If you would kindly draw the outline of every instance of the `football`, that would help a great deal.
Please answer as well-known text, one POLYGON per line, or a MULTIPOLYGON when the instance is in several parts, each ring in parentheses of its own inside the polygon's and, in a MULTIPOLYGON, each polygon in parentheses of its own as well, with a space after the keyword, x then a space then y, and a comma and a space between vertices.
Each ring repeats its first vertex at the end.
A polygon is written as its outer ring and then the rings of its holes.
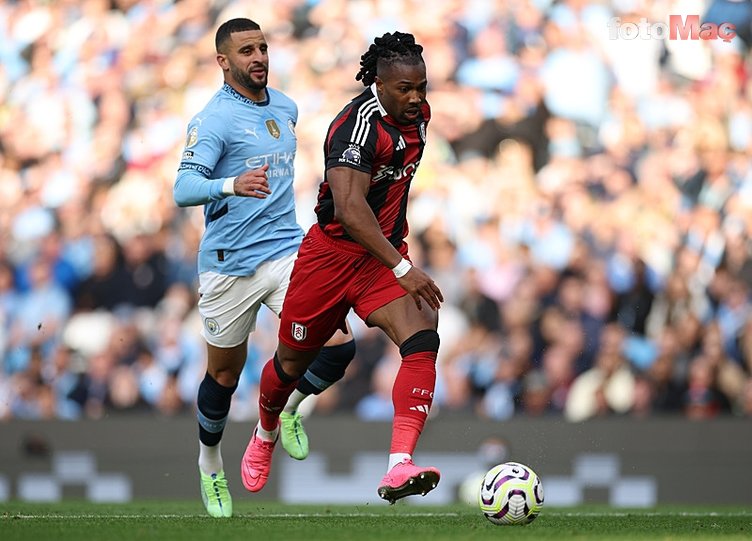
POLYGON ((483 478, 479 492, 479 507, 488 520, 497 525, 523 525, 532 522, 538 515, 542 508, 544 500, 543 486, 540 479, 532 469, 525 465, 514 462, 506 462, 490 469, 483 478))

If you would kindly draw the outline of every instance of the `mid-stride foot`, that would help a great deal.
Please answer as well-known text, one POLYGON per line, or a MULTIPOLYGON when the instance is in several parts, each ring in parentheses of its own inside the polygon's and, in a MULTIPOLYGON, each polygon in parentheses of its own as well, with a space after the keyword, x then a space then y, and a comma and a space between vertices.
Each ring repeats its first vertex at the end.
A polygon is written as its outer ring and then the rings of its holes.
POLYGON ((308 456, 309 450, 308 438, 306 433, 302 424, 302 416, 297 410, 293 413, 282 412, 280 415, 280 435, 282 446, 293 459, 302 460, 308 456))
POLYGON ((241 465, 241 478, 246 489, 252 492, 258 492, 264 487, 268 479, 271 467, 272 456, 276 441, 267 441, 263 440, 257 436, 257 429, 253 434, 242 458, 241 465))
POLYGON ((207 475, 200 470, 200 485, 202 500, 207 511, 210 516, 218 518, 232 517, 232 501, 228 487, 227 480, 223 471, 207 475))
POLYGON ((379 496, 391 504, 404 497, 412 495, 425 495, 436 487, 440 479, 440 471, 433 467, 420 467, 415 465, 411 459, 406 459, 394 466, 382 479, 378 489, 379 496))

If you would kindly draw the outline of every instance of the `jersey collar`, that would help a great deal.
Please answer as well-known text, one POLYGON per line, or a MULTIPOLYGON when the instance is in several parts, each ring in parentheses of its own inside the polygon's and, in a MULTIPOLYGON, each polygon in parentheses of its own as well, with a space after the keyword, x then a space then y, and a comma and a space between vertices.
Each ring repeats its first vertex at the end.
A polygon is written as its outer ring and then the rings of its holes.
POLYGON ((228 83, 224 83, 222 88, 225 92, 229 93, 232 97, 240 101, 249 105, 260 106, 265 106, 269 104, 270 98, 270 94, 267 87, 266 92, 266 99, 262 102, 256 102, 244 96, 238 92, 228 83))

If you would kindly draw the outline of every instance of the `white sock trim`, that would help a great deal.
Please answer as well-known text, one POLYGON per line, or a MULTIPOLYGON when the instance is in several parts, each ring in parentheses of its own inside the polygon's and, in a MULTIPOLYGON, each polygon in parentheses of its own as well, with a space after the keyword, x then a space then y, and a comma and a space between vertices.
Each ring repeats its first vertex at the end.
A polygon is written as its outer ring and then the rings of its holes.
POLYGON ((388 471, 390 471, 393 467, 401 462, 406 459, 411 459, 411 455, 407 453, 393 453, 389 455, 388 471))
POLYGON ((223 461, 221 453, 221 442, 214 446, 208 446, 199 441, 199 456, 198 463, 199 467, 204 474, 209 475, 223 471, 223 461))
POLYGON ((257 425, 256 431, 257 437, 263 440, 272 442, 276 441, 277 436, 279 431, 278 427, 271 431, 264 430, 261 425, 260 420, 257 425))
POLYGON ((289 414, 291 414, 298 410, 299 407, 302 402, 308 395, 301 392, 297 389, 295 389, 288 399, 283 411, 289 414))

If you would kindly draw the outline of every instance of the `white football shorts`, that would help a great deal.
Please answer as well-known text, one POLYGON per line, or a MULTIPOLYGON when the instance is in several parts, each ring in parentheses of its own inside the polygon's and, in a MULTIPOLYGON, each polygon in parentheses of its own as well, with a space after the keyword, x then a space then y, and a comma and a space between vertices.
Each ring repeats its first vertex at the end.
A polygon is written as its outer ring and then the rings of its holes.
POLYGON ((296 257, 294 253, 280 259, 263 263, 253 276, 246 277, 225 275, 210 271, 199 274, 199 293, 198 310, 202 320, 202 335, 209 344, 222 348, 230 348, 245 342, 256 327, 257 315, 263 303, 276 314, 280 314, 288 287, 292 270, 296 257))

